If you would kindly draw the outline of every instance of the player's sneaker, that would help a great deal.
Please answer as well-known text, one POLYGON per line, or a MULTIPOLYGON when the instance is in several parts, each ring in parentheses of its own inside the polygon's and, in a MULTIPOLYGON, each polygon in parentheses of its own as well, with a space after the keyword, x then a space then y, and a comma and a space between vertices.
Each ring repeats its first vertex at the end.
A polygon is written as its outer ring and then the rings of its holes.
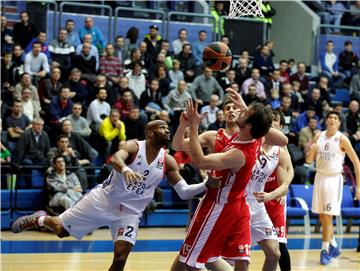
POLYGON ((337 247, 335 247, 330 244, 329 251, 329 255, 333 258, 334 258, 338 257, 341 253, 340 249, 337 247))
POLYGON ((326 265, 331 261, 331 257, 327 251, 326 250, 322 250, 320 256, 320 264, 322 265, 326 265))
POLYGON ((41 216, 45 216, 48 214, 44 211, 37 211, 31 215, 23 216, 19 218, 12 224, 11 229, 13 233, 17 233, 21 232, 25 230, 34 229, 40 229, 40 227, 37 222, 39 217, 41 216))

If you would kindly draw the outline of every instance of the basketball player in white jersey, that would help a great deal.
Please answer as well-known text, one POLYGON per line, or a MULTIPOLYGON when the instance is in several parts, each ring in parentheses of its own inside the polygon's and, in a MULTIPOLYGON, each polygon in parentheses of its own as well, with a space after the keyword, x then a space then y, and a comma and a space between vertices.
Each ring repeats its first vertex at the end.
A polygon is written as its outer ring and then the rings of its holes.
POLYGON ((320 221, 323 229, 322 236, 322 249, 320 257, 320 263, 324 265, 328 264, 332 259, 340 255, 340 251, 337 247, 333 227, 333 216, 339 216, 341 208, 343 184, 342 169, 346 153, 353 164, 356 177, 356 197, 360 199, 360 165, 359 160, 349 140, 346 136, 339 132, 339 128, 341 123, 339 113, 335 111, 330 111, 326 117, 326 123, 327 129, 314 138, 314 143, 306 156, 306 161, 309 165, 316 157, 316 173, 315 177, 312 204, 312 211, 319 214, 320 221))
POLYGON ((145 208, 153 198, 155 189, 165 175, 167 179, 182 199, 188 199, 210 187, 216 188, 220 184, 215 178, 199 184, 187 185, 180 175, 177 164, 174 158, 166 153, 164 147, 169 143, 170 135, 167 123, 157 120, 148 123, 145 129, 146 141, 128 141, 123 148, 114 154, 111 163, 114 168, 107 179, 101 184, 94 188, 72 207, 57 217, 39 216, 39 212, 19 218, 12 226, 12 231, 16 233, 35 227, 44 226, 50 229, 60 237, 65 237, 71 235, 78 239, 102 226, 109 226, 114 243, 114 255, 113 262, 109 270, 114 271, 123 270, 128 256, 136 240, 139 221, 145 208))

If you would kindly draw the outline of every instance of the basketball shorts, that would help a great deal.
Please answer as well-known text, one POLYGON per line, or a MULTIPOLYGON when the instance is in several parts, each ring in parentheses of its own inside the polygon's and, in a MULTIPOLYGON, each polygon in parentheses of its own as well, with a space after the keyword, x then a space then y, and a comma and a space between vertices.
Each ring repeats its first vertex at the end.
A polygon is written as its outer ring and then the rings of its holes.
POLYGON ((315 176, 313 193, 312 204, 312 210, 314 213, 332 215, 336 216, 340 215, 343 190, 343 178, 342 174, 332 175, 327 175, 317 172, 315 176))
POLYGON ((287 238, 286 217, 286 204, 284 205, 280 204, 280 202, 276 199, 265 203, 265 207, 268 214, 273 224, 275 231, 276 231, 279 243, 287 243, 287 238))
POLYGON ((127 214, 119 208, 116 208, 112 205, 108 203, 108 199, 102 194, 101 187, 98 187, 93 189, 87 194, 82 197, 74 206, 68 209, 59 216, 62 225, 69 233, 71 235, 78 239, 82 239, 86 235, 103 226, 108 226, 111 231, 113 242, 120 240, 126 241, 134 245, 136 241, 139 221, 139 216, 127 214))
POLYGON ((206 198, 203 198, 199 204, 189 227, 187 235, 179 253, 179 260, 189 266, 203 269, 206 262, 214 262, 221 256, 226 259, 233 260, 245 260, 250 261, 251 238, 250 229, 250 215, 249 208, 244 198, 233 203, 220 204, 206 198))
POLYGON ((263 240, 278 240, 277 235, 272 223, 266 211, 265 207, 263 207, 263 208, 252 214, 251 215, 251 231, 252 245, 256 245, 259 242, 263 240))

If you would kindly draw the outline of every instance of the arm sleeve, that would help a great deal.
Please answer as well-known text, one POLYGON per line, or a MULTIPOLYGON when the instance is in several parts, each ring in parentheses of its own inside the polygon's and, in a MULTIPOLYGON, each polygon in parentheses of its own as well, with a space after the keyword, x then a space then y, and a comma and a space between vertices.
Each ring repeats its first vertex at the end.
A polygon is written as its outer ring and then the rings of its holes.
POLYGON ((185 180, 180 180, 174 185, 174 189, 177 193, 181 199, 185 200, 189 199, 198 194, 206 190, 205 182, 204 182, 197 184, 188 185, 185 180))

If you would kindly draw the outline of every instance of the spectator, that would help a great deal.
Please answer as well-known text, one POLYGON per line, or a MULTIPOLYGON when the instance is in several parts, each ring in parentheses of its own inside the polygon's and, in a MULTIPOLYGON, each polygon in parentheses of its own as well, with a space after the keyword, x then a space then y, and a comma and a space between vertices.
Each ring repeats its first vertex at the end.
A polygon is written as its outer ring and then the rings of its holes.
POLYGON ((308 153, 315 137, 317 133, 319 133, 322 131, 316 127, 318 127, 318 121, 317 119, 313 117, 314 118, 310 118, 308 125, 301 129, 299 135, 299 144, 298 142, 299 147, 303 150, 304 154, 308 153))
MULTIPOLYGON (((136 96, 133 90, 129 88, 129 79, 125 76, 120 79, 118 86, 117 85, 114 89, 114 93, 116 94, 116 102, 122 96, 124 92, 128 91, 131 93, 132 97, 132 102, 136 105, 140 104, 139 103, 139 101, 136 96)), ((120 112, 122 111, 120 110, 119 110, 120 112)))
POLYGON ((249 85, 254 84, 256 87, 257 95, 260 99, 264 100, 267 98, 264 85, 259 79, 260 75, 259 69, 253 68, 251 73, 251 77, 245 80, 243 84, 242 85, 241 91, 242 95, 246 95, 248 91, 249 85))
POLYGON ((195 65, 198 67, 201 67, 203 62, 202 61, 202 55, 205 48, 207 44, 206 42, 207 32, 204 30, 200 30, 198 34, 198 41, 194 42, 193 47, 193 56, 195 61, 195 65))
MULTIPOLYGON (((346 131, 347 130, 346 123, 346 119, 344 114, 343 113, 343 107, 341 102, 339 102, 334 104, 333 105, 333 111, 335 111, 339 113, 340 115, 340 122, 341 120, 339 131, 343 133, 347 136, 346 131)), ((330 112, 332 108, 330 107, 324 109, 324 115, 325 115, 329 112, 330 112)))
POLYGON ((85 18, 85 22, 84 27, 80 28, 79 33, 80 39, 84 41, 84 36, 87 34, 91 34, 92 38, 92 44, 97 47, 100 52, 102 52, 105 47, 105 41, 101 32, 98 28, 94 26, 94 22, 92 17, 89 16, 85 18))
POLYGON ((140 100, 140 98, 141 94, 145 91, 146 85, 145 86, 146 82, 145 76, 142 72, 142 63, 139 61, 138 61, 134 63, 132 71, 126 74, 127 79, 128 77, 129 82, 129 86, 134 92, 136 97, 140 100))
POLYGON ((74 20, 70 19, 67 19, 65 23, 65 28, 67 32, 67 38, 66 40, 69 45, 75 47, 73 48, 77 48, 77 46, 81 44, 80 38, 78 33, 74 31, 75 27, 75 23, 74 20))
POLYGON ((14 100, 12 104, 11 111, 11 115, 6 118, 5 121, 5 127, 3 127, 7 129, 7 144, 9 149, 12 153, 16 150, 16 146, 19 139, 26 129, 31 128, 31 123, 29 119, 26 115, 23 114, 23 110, 21 101, 19 100, 14 100))
POLYGON ((284 115, 285 123, 283 127, 282 132, 289 137, 294 137, 295 135, 293 132, 293 121, 295 117, 293 113, 293 111, 291 107, 291 98, 287 96, 285 96, 281 98, 281 103, 280 110, 283 114, 284 115))
POLYGON ((227 89, 231 84, 236 82, 236 75, 235 70, 231 69, 228 69, 226 72, 226 77, 221 79, 220 82, 220 86, 221 86, 223 90, 227 89))
MULTIPOLYGON (((268 105, 269 103, 271 107, 273 109, 279 109, 281 106, 281 97, 279 91, 279 90, 272 88, 274 89, 270 89, 270 100, 267 101, 268 105)), ((249 95, 251 93, 249 89, 249 93, 246 95, 249 95)), ((256 94, 256 88, 255 91, 255 96, 256 94)), ((249 87, 250 88, 252 85, 249 86, 249 87)))
POLYGON ((282 60, 281 59, 279 68, 280 72, 280 82, 283 83, 289 83, 290 81, 290 76, 288 72, 288 62, 286 60, 282 60))
POLYGON ((141 140, 145 139, 145 135, 144 130, 145 132, 145 124, 140 118, 140 111, 139 107, 135 106, 133 106, 130 110, 130 111, 125 120, 124 121, 126 136, 127 140, 135 139, 137 140, 141 140))
POLYGON ((292 84, 295 80, 296 81, 300 82, 300 91, 303 96, 307 95, 307 91, 309 90, 309 78, 306 74, 306 64, 303 62, 299 62, 297 65, 297 72, 290 77, 290 81, 292 84))
POLYGON ((310 108, 314 108, 315 113, 316 115, 319 119, 320 120, 322 119, 324 115, 323 104, 323 100, 321 100, 321 96, 320 91, 318 88, 314 88, 311 93, 311 95, 307 100, 305 104, 305 110, 310 107, 310 108))
POLYGON ((167 70, 168 70, 172 68, 174 55, 173 54, 170 50, 170 43, 168 40, 164 39, 163 39, 160 45, 160 49, 158 53, 159 55, 160 53, 164 54, 165 58, 164 65, 165 63, 166 69, 167 70))
POLYGON ((263 102, 264 100, 260 97, 258 96, 256 86, 255 84, 250 84, 248 88, 247 93, 244 97, 244 102, 248 105, 249 105, 254 102, 264 103, 263 102))
POLYGON ((35 41, 32 46, 32 51, 26 55, 24 65, 24 71, 32 76, 36 86, 39 80, 45 77, 50 73, 50 69, 48 60, 47 56, 43 53, 41 51, 41 45, 39 42, 35 41))
POLYGON ((82 50, 80 54, 79 55, 75 55, 73 59, 73 67, 78 68, 82 73, 82 77, 92 83, 94 83, 96 79, 96 69, 97 71, 96 64, 96 60, 95 56, 91 55, 90 52, 91 48, 91 44, 89 42, 85 42, 82 46, 82 50))
MULTIPOLYGON (((127 73, 132 69, 135 62, 140 62, 144 67, 145 63, 142 59, 142 57, 141 52, 139 48, 136 48, 132 50, 130 54, 130 58, 126 59, 123 64, 124 72, 125 73, 127 73)), ((145 69, 144 71, 146 71, 145 69)))
POLYGON ((17 43, 16 45, 15 43, 12 49, 12 60, 16 65, 19 69, 19 72, 17 73, 22 74, 23 72, 23 67, 25 56, 23 49, 22 49, 20 44, 17 43))
POLYGON ((96 94, 97 94, 99 88, 105 88, 107 92, 107 96, 106 101, 107 101, 111 107, 116 100, 117 95, 116 95, 115 91, 112 90, 112 88, 108 82, 105 75, 99 74, 97 76, 96 74, 96 79, 95 84, 89 86, 90 92, 90 94, 88 100, 89 103, 96 98, 96 94))
POLYGON ((334 34, 338 34, 340 33, 340 29, 336 27, 341 25, 341 19, 343 15, 344 5, 340 2, 342 1, 332 0, 328 0, 330 1, 325 1, 326 12, 324 18, 324 24, 334 24, 333 32, 331 28, 326 28, 325 30, 328 35, 332 32, 336 33, 334 34))
POLYGON ((182 71, 180 69, 180 62, 178 59, 174 59, 173 61, 173 65, 171 70, 169 70, 169 77, 171 81, 170 85, 170 89, 174 89, 177 85, 179 81, 180 80, 184 80, 184 75, 182 71))
POLYGON ((195 64, 195 60, 192 53, 190 44, 184 44, 182 50, 176 57, 179 60, 180 64, 180 69, 183 73, 185 77, 185 81, 187 82, 191 82, 194 80, 195 76, 195 71, 196 67, 195 64))
POLYGON ((179 80, 178 83, 177 88, 171 91, 165 99, 164 106, 173 116, 176 112, 179 118, 181 112, 185 110, 186 106, 186 103, 191 97, 190 93, 187 90, 187 86, 185 81, 183 80, 179 80))
POLYGON ((130 27, 127 32, 126 34, 125 43, 125 49, 128 53, 129 55, 132 50, 137 48, 137 42, 139 33, 139 29, 135 27, 130 27))
MULTIPOLYGON (((331 100, 330 93, 332 90, 329 86, 329 79, 325 76, 320 76, 318 82, 314 87, 315 88, 320 88, 321 98, 319 99, 324 100, 330 105, 331 104, 331 100)), ((311 96, 311 90, 308 95, 311 96)))
POLYGON ((54 168, 53 172, 48 175, 46 179, 47 184, 50 196, 49 207, 61 207, 65 209, 65 210, 71 208, 82 196, 82 189, 78 177, 73 173, 67 172, 64 157, 60 156, 56 156, 53 160, 54 168))
POLYGON ((296 118, 297 117, 299 112, 300 112, 300 107, 297 95, 293 92, 292 87, 293 86, 289 83, 284 83, 282 86, 280 94, 282 96, 286 96, 290 97, 292 101, 291 102, 293 111, 293 115, 294 113, 296 118))
POLYGON ((265 82, 268 76, 273 72, 274 68, 274 66, 270 52, 269 47, 265 45, 264 44, 261 48, 260 54, 258 54, 256 55, 253 63, 253 67, 258 69, 259 70, 264 82, 265 82))
POLYGON ((213 17, 215 20, 214 30, 213 31, 221 36, 222 36, 225 34, 224 23, 224 19, 220 17, 228 15, 224 8, 224 2, 220 1, 215 1, 213 6, 211 9, 210 13, 213 17), (219 24, 221 24, 220 26, 219 28, 219 24))
POLYGON ((20 100, 21 98, 22 91, 24 88, 28 88, 32 91, 32 95, 33 99, 39 104, 39 108, 40 106, 39 96, 37 88, 33 85, 32 84, 31 75, 28 73, 23 73, 20 83, 18 83, 15 87, 14 93, 13 94, 13 98, 16 99, 20 100))
POLYGON ((73 68, 71 71, 69 78, 65 85, 70 89, 70 94, 69 98, 74 102, 79 102, 77 103, 85 104, 88 96, 88 91, 84 82, 85 81, 80 81, 81 75, 81 71, 77 68, 73 68))
POLYGON ((351 100, 349 104, 348 111, 346 115, 346 131, 350 140, 356 151, 358 156, 360 155, 360 119, 359 102, 355 100, 351 100))
MULTIPOLYGON (((171 80, 169 79, 167 71, 165 65, 162 65, 158 67, 156 72, 155 75, 156 77, 159 81, 159 92, 160 92, 162 97, 164 97, 168 95, 170 90, 170 86, 171 80)), ((159 56, 161 55, 163 54, 159 54, 159 56)))
POLYGON ((17 65, 12 62, 12 54, 9 50, 3 54, 3 57, 1 63, 1 76, 2 90, 5 90, 11 92, 14 90, 16 79, 16 66, 17 65))
POLYGON ((350 25, 356 26, 360 26, 360 0, 356 0, 352 2, 350 6, 350 25))
POLYGON ((87 112, 87 120, 89 124, 92 131, 98 131, 99 127, 103 120, 104 119, 108 116, 109 116, 110 112, 111 109, 109 104, 105 101, 107 97, 107 92, 105 88, 101 87, 100 87, 96 96, 96 99, 91 102, 87 112))
POLYGON ((210 124, 208 128, 209 132, 210 130, 214 130, 216 131, 220 129, 221 128, 225 129, 226 124, 223 110, 221 109, 219 109, 216 114, 216 121, 210 124))
POLYGON ((129 88, 128 90, 124 90, 121 97, 120 98, 114 105, 113 108, 117 109, 120 113, 121 119, 122 120, 124 121, 127 117, 134 105, 133 95, 131 90, 129 88))
POLYGON ((156 25, 153 25, 149 26, 149 33, 144 36, 144 42, 146 43, 147 47, 147 57, 149 61, 155 61, 157 54, 157 53, 159 50, 162 39, 160 35, 158 35, 158 26, 156 25))
POLYGON ((118 84, 121 76, 123 76, 122 64, 121 63, 119 59, 119 58, 114 56, 114 48, 112 44, 107 44, 105 49, 106 55, 101 58, 100 61, 100 73, 105 75, 107 77, 108 81, 112 83, 113 84, 118 84))
MULTIPOLYGON (((6 135, 3 134, 2 129, 2 122, 0 118, 0 131, 1 135, 0 146, 0 165, 6 164, 10 164, 12 160, 11 158, 11 154, 10 150, 6 147, 7 143, 7 139, 6 135)), ((3 169, 2 174, 5 174, 5 170, 4 171, 3 169)))
POLYGON ((41 105, 43 109, 47 112, 52 99, 59 94, 62 83, 59 82, 61 76, 61 72, 60 68, 53 68, 51 72, 51 74, 50 78, 45 78, 39 82, 39 96, 41 105))
POLYGON ((25 52, 26 54, 32 51, 32 46, 34 42, 39 42, 41 46, 41 52, 45 54, 46 55, 48 60, 50 60, 49 44, 47 43, 47 39, 46 32, 44 31, 40 31, 36 38, 33 38, 25 49, 25 52))
POLYGON ((218 105, 219 103, 219 96, 215 94, 214 94, 210 96, 210 101, 209 105, 203 106, 200 111, 200 112, 203 116, 204 113, 204 117, 201 123, 201 127, 203 130, 207 130, 208 126, 216 121, 216 113, 219 109, 218 105))
POLYGON ((163 106, 161 94, 158 90, 159 90, 159 81, 156 79, 152 79, 149 84, 148 88, 141 94, 140 101, 140 108, 146 112, 150 118, 151 114, 158 115, 163 108, 163 106))
POLYGON ((173 51, 175 55, 179 54, 182 50, 183 45, 189 43, 189 41, 187 39, 187 30, 184 28, 180 28, 178 32, 178 38, 172 42, 172 45, 173 51))
POLYGON ((73 128, 73 131, 83 137, 89 137, 91 133, 91 130, 87 121, 87 119, 81 116, 82 110, 82 104, 80 103, 73 103, 72 113, 67 116, 66 119, 70 120, 73 128))
POLYGON ((280 80, 280 70, 276 69, 275 69, 271 75, 271 77, 266 81, 265 86, 266 94, 268 97, 272 89, 274 89, 278 91, 279 94, 282 88, 282 83, 280 80))
POLYGON ((350 41, 345 41, 344 46, 344 50, 340 53, 339 58, 339 67, 341 72, 345 74, 346 77, 350 79, 352 75, 356 74, 356 68, 358 60, 359 60, 357 55, 352 50, 352 42, 350 41))
POLYGON ((61 86, 59 94, 58 96, 54 96, 49 106, 50 122, 53 124, 60 124, 62 118, 64 118, 72 112, 72 108, 73 104, 72 100, 70 98, 70 91, 69 87, 65 86, 61 86))
POLYGON ((25 87, 22 91, 21 101, 22 105, 23 114, 29 118, 30 122, 32 122, 34 118, 36 118, 40 117, 40 113, 41 109, 38 105, 38 103, 33 100, 32 96, 32 92, 30 89, 26 88, 25 87))
POLYGON ((358 68, 357 74, 354 75, 351 80, 350 87, 350 94, 352 98, 358 100, 360 103, 360 59, 357 64, 358 68))
POLYGON ((115 53, 114 51, 114 56, 118 58, 121 64, 123 64, 125 60, 129 58, 129 52, 126 50, 125 45, 125 41, 124 37, 120 35, 115 38, 115 43, 114 47, 115 53))
POLYGON ((16 23, 13 28, 13 37, 14 43, 18 43, 20 44, 22 49, 25 49, 32 39, 38 35, 38 31, 32 23, 30 23, 28 14, 25 10, 20 13, 20 22, 16 23))
POLYGON ((206 105, 210 103, 210 98, 212 94, 217 94, 219 97, 221 102, 223 100, 223 96, 224 96, 223 90, 218 82, 213 76, 213 72, 210 68, 204 67, 202 75, 197 76, 191 86, 190 91, 192 96, 194 100, 196 100, 202 105, 206 105))
POLYGON ((32 128, 24 131, 20 137, 17 145, 16 152, 16 160, 19 164, 24 165, 28 165, 47 166, 47 154, 50 148, 50 142, 47 133, 43 131, 44 121, 40 118, 35 118, 32 123, 32 128))
POLYGON ((321 52, 320 59, 321 71, 323 75, 325 75, 329 80, 331 86, 336 87, 341 87, 345 78, 345 75, 339 72, 338 65, 338 61, 337 56, 333 53, 334 45, 332 41, 327 41, 326 46, 326 51, 322 53, 321 52))
POLYGON ((51 56, 53 66, 58 66, 64 73, 64 78, 66 78, 70 71, 71 67, 71 58, 75 52, 74 46, 70 43, 68 41, 67 36, 68 34, 66 30, 61 28, 59 30, 57 39, 52 40, 51 45, 50 43, 49 49, 51 56))
POLYGON ((242 86, 243 82, 247 79, 251 77, 251 72, 249 68, 248 67, 248 59, 241 57, 240 56, 238 63, 238 68, 236 71, 236 80, 239 86, 242 86))
POLYGON ((302 128, 306 127, 309 123, 309 120, 313 118, 316 118, 318 122, 317 129, 321 129, 321 127, 319 124, 319 118, 316 114, 315 109, 314 107, 308 106, 307 110, 301 113, 297 119, 296 120, 294 130, 297 134, 298 133, 300 132, 302 128))
POLYGON ((125 127, 124 123, 120 119, 120 112, 116 109, 112 109, 109 116, 105 118, 101 124, 99 129, 99 133, 106 141, 107 145, 105 155, 104 154, 106 160, 109 156, 118 151, 119 148, 125 143, 126 137, 125 127))
POLYGON ((83 39, 83 43, 78 45, 76 48, 75 54, 77 55, 81 55, 83 51, 83 47, 85 43, 90 43, 90 53, 89 51, 90 56, 94 56, 96 61, 96 70, 100 69, 99 68, 99 51, 97 47, 92 44, 92 38, 91 34, 86 34, 83 39))
POLYGON ((13 34, 11 30, 7 27, 7 19, 6 17, 2 15, 1 18, 1 54, 2 54, 7 51, 11 51, 14 42, 13 41, 13 34))
POLYGON ((168 124, 169 126, 170 121, 170 117, 168 112, 165 110, 161 110, 159 114, 157 115, 153 115, 153 119, 156 119, 161 120, 168 124))

